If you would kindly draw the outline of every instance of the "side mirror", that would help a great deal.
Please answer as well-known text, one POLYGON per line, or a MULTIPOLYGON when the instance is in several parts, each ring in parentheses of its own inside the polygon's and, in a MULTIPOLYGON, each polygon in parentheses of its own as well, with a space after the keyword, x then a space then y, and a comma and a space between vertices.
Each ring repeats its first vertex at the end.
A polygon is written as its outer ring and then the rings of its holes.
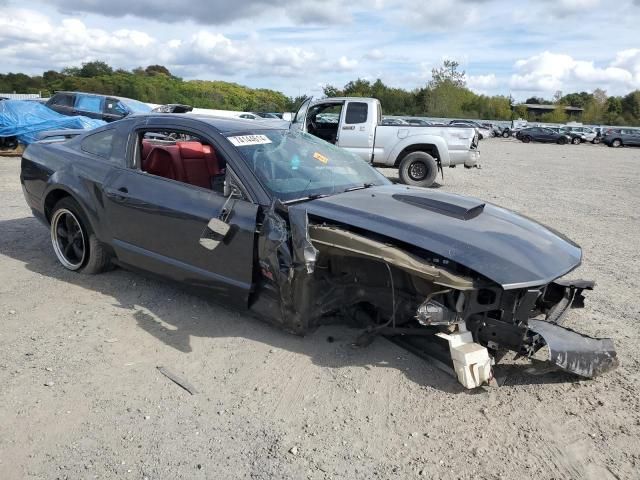
POLYGON ((201 246, 209 250, 213 250, 228 237, 232 228, 228 223, 231 215, 232 207, 228 208, 229 204, 233 197, 240 194, 236 186, 225 180, 224 187, 224 194, 226 200, 218 217, 211 218, 203 231, 199 240, 201 246))
POLYGON ((286 112, 282 114, 282 119, 289 122, 293 120, 293 116, 291 112, 286 112))
POLYGON ((200 238, 199 242, 201 246, 209 250, 214 250, 228 236, 231 226, 221 219, 217 218, 212 218, 208 223, 200 238))

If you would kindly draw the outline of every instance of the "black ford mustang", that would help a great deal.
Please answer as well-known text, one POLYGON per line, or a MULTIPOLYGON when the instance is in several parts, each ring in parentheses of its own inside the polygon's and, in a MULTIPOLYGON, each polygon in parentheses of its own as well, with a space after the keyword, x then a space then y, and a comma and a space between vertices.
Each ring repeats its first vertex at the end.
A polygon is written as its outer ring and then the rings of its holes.
POLYGON ((320 324, 337 320, 362 325, 364 342, 376 335, 447 339, 457 377, 469 387, 490 379, 490 357, 473 357, 470 350, 498 355, 507 349, 529 357, 548 345, 550 360, 563 369, 588 378, 617 366, 612 340, 590 338, 559 326, 568 308, 583 306, 583 290, 593 288, 592 282, 561 279, 581 263, 581 248, 562 235, 512 212, 473 198, 393 184, 362 160, 315 137, 260 122, 189 115, 153 114, 134 116, 70 138, 53 135, 29 146, 23 155, 21 177, 25 198, 36 216, 49 226, 54 253, 65 268, 93 274, 113 265, 150 272, 212 294, 225 303, 251 309, 289 331, 303 333, 320 324))

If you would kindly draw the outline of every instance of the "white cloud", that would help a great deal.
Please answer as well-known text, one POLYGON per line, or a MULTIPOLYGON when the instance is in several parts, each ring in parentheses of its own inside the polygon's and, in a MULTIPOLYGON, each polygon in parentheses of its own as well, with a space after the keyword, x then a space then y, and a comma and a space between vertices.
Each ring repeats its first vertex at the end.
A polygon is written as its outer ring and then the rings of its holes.
POLYGON ((366 53, 363 57, 369 60, 381 60, 386 57, 385 56, 385 55, 380 49, 374 48, 366 53))
POLYGON ((610 65, 603 67, 597 67, 593 61, 576 60, 569 55, 546 52, 524 59, 518 60, 514 66, 516 73, 511 76, 510 85, 514 90, 534 91, 550 93, 559 90, 585 89, 597 86, 616 90, 636 88, 640 87, 640 78, 638 74, 640 67, 640 55, 634 55, 632 51, 620 52, 610 65))
POLYGON ((350 59, 345 56, 341 56, 338 61, 337 63, 337 67, 342 70, 346 70, 346 71, 355 69, 358 65, 358 61, 354 59, 350 59))
POLYGON ((548 2, 553 4, 553 11, 560 13, 562 15, 569 15, 573 14, 584 13, 589 10, 597 7, 601 4, 600 0, 553 0, 552 2, 548 2))
POLYGON ((482 9, 477 4, 486 3, 481 0, 432 0, 428 2, 421 0, 399 0, 388 2, 392 11, 399 12, 397 22, 417 30, 432 31, 440 31, 447 30, 453 27, 458 28, 474 23, 482 19, 482 9))
POLYGON ((324 64, 343 71, 355 69, 359 62, 344 56, 336 60, 321 57, 315 50, 295 46, 273 45, 255 36, 242 40, 233 40, 221 33, 199 29, 188 38, 161 41, 141 31, 126 29, 111 31, 89 28, 81 20, 68 18, 55 25, 42 15, 27 10, 10 10, 0 20, 0 58, 10 58, 24 67, 38 66, 40 71, 52 68, 57 69, 67 66, 78 66, 83 62, 99 59, 117 67, 132 68, 136 66, 157 63, 166 65, 173 71, 185 71, 204 76, 227 76, 236 79, 240 74, 247 77, 255 76, 288 77, 307 75, 324 64))
POLYGON ((467 84, 471 90, 483 92, 494 89, 499 85, 499 81, 495 74, 491 73, 492 74, 480 75, 467 75, 467 84))

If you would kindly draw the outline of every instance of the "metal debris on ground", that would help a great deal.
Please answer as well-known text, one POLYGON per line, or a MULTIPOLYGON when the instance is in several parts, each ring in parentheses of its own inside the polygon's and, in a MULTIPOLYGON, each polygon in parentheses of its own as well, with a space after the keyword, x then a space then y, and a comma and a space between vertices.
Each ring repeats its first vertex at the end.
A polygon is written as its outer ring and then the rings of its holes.
POLYGON ((184 379, 166 369, 166 368, 162 366, 158 366, 157 369, 165 376, 175 383, 188 392, 192 395, 199 393, 194 386, 184 379))

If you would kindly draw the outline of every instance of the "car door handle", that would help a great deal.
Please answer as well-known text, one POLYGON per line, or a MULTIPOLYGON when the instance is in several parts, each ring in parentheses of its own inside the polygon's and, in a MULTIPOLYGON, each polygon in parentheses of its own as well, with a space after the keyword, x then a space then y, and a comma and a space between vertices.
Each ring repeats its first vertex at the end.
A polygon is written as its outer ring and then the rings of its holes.
POLYGON ((343 126, 342 129, 345 130, 355 130, 355 126, 343 126))
POLYGON ((108 197, 112 198, 116 201, 121 201, 119 202, 125 201, 128 197, 129 199, 128 190, 126 187, 121 187, 117 189, 105 188, 105 193, 108 197))

